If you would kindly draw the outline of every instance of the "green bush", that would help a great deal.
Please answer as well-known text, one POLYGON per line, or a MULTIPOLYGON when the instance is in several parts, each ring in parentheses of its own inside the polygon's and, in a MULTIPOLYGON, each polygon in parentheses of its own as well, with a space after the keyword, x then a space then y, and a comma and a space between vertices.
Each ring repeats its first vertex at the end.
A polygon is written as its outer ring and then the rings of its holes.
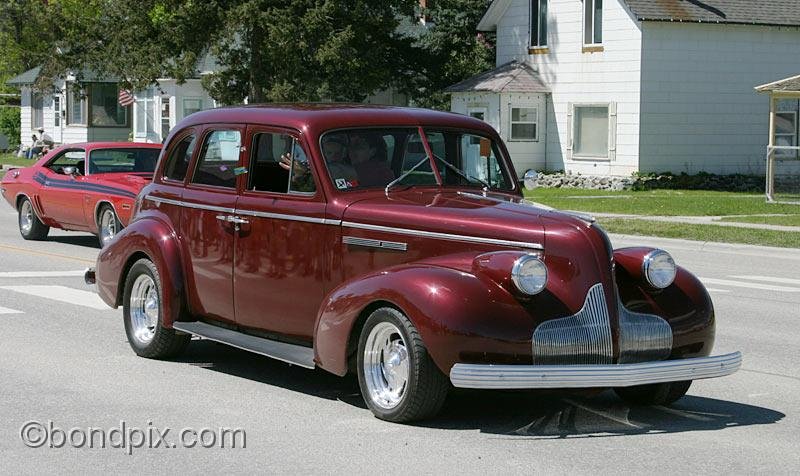
POLYGON ((9 148, 16 148, 19 144, 21 131, 20 118, 20 110, 18 107, 4 106, 0 106, 0 132, 6 136, 9 142, 9 148))

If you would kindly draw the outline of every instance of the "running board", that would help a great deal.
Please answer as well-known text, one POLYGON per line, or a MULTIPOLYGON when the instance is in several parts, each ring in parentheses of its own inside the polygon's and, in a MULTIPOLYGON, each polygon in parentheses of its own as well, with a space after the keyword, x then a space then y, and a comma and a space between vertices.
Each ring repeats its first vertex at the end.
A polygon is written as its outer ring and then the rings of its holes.
POLYGON ((261 338, 201 322, 173 322, 173 328, 177 330, 258 354, 310 369, 315 369, 314 352, 312 348, 261 338))

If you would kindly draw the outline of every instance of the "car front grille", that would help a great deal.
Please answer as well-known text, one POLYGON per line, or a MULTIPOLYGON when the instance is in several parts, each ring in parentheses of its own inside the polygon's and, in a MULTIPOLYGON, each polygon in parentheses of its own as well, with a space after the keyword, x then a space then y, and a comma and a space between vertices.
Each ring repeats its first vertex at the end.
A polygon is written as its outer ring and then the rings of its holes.
MULTIPOLYGON (((598 283, 590 288, 582 309, 572 316, 547 321, 541 324, 535 329, 532 339, 533 362, 540 365, 599 364, 610 364, 614 361, 612 335, 608 308, 602 284, 598 283)), ((631 312, 619 302, 619 346, 620 352, 618 363, 631 363, 666 359, 669 355, 672 347, 672 330, 666 320, 654 315, 631 312)))

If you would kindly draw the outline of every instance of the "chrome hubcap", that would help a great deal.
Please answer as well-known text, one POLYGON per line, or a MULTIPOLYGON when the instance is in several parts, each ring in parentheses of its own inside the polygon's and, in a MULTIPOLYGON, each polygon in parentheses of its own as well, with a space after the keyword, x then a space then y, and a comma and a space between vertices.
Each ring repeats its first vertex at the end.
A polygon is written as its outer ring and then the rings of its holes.
POLYGON ((116 223, 116 218, 114 213, 111 209, 107 209, 102 212, 100 223, 100 239, 104 245, 110 241, 116 234, 117 230, 116 223))
POLYGON ((369 395, 373 403, 384 409, 393 409, 400 403, 405 393, 409 377, 409 358, 406 345, 398 328, 392 324, 385 321, 375 326, 371 331, 366 341, 363 360, 365 381, 369 395))
POLYGON ((155 333, 158 322, 160 302, 157 289, 153 280, 149 275, 143 274, 136 279, 131 290, 130 301, 130 316, 134 339, 145 346, 151 342, 155 333))
POLYGON ((19 223, 20 229, 22 233, 27 235, 30 231, 33 225, 34 216, 32 206, 29 200, 25 200, 22 205, 19 212, 19 223))

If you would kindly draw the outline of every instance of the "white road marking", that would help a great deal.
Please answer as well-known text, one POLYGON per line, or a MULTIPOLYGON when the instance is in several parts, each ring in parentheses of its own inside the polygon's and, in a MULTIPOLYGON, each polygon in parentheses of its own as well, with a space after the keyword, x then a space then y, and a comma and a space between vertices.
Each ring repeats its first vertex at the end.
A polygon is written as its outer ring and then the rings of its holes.
POLYGON ((784 284, 788 284, 800 286, 800 279, 782 278, 778 277, 760 276, 728 276, 736 279, 741 279, 766 282, 770 282, 784 284))
POLYGON ((77 271, 29 271, 7 272, 0 272, 0 278, 38 278, 61 277, 68 277, 83 276, 85 271, 81 271, 75 270, 77 271))
POLYGON ((32 285, 21 285, 19 286, 2 286, 0 289, 8 290, 16 292, 77 305, 91 308, 99 310, 109 310, 110 308, 100 298, 97 294, 90 292, 62 286, 32 285))
POLYGON ((771 285, 756 283, 751 283, 721 279, 700 277, 699 279, 705 284, 709 284, 756 289, 792 293, 796 293, 800 292, 800 288, 771 285))
POLYGON ((729 290, 713 288, 706 288, 707 291, 711 292, 726 293, 730 293, 731 291, 729 290))
POLYGON ((9 314, 21 314, 24 312, 16 310, 7 308, 0 306, 0 315, 9 314))

